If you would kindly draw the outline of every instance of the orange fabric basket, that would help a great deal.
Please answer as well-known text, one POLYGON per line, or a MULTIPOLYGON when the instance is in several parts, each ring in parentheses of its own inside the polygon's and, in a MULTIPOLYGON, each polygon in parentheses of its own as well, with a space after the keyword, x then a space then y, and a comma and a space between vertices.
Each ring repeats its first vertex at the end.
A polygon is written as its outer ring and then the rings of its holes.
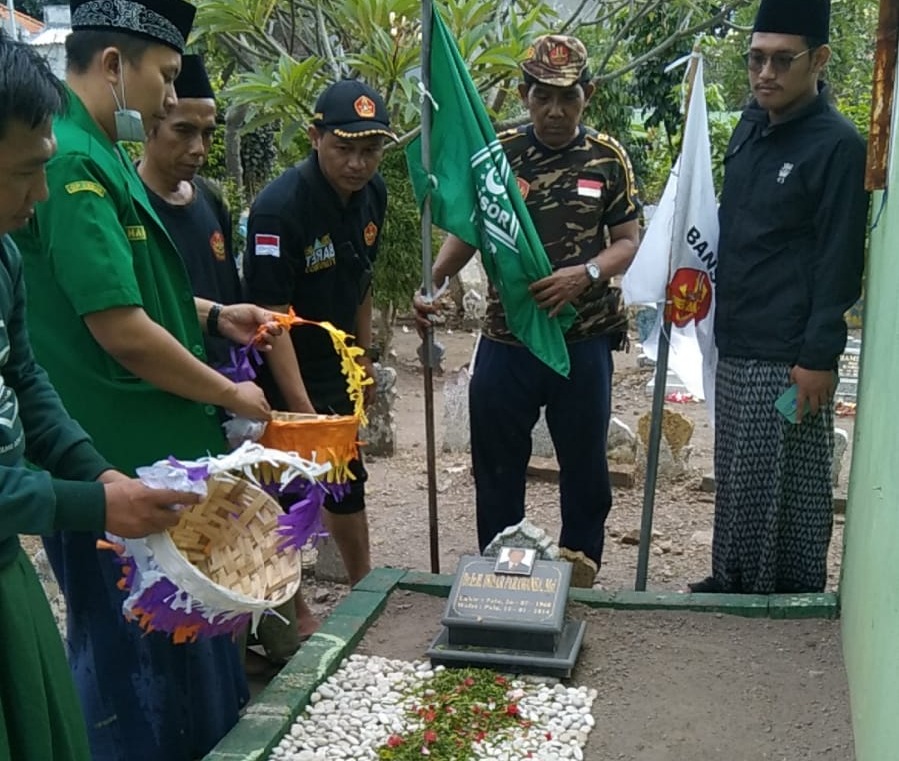
POLYGON ((320 463, 327 462, 333 467, 326 475, 327 482, 345 482, 353 478, 348 466, 350 461, 358 458, 358 418, 353 415, 336 416, 301 413, 274 412, 259 442, 264 446, 283 451, 295 452, 302 458, 320 463))

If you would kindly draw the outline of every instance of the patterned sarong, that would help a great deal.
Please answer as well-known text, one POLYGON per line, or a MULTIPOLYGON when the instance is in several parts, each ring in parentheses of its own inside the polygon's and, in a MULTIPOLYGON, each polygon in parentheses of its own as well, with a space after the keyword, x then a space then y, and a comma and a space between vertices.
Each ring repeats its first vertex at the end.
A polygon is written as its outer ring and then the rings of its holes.
POLYGON ((795 425, 789 422, 775 409, 775 401, 790 385, 788 364, 729 358, 720 360, 717 369, 715 471, 717 487, 713 547, 713 577, 723 591, 761 594, 824 591, 827 579, 827 556, 832 530, 832 508, 833 404, 795 425))

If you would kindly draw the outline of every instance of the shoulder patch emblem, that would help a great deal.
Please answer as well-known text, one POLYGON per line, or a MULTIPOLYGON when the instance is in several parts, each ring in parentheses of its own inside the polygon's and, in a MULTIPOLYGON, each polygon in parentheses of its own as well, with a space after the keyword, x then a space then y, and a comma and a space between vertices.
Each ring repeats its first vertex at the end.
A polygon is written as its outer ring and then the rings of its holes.
POLYGON ((147 240, 147 236, 145 228, 140 225, 135 226, 127 226, 124 228, 129 241, 143 241, 147 240))
POLYGON ((256 234, 254 242, 255 246, 254 251, 256 256, 270 256, 276 258, 280 258, 280 236, 276 235, 256 234))
POLYGON ((605 187, 605 180, 599 177, 579 177, 577 183, 577 192, 579 196, 597 199, 601 198, 605 187))
POLYGON ((376 241, 379 229, 377 225, 372 221, 370 221, 364 230, 364 239, 367 246, 372 246, 376 241))
POLYGON ((522 198, 526 200, 528 196, 530 188, 530 183, 520 177, 516 177, 516 182, 519 190, 521 194, 522 198))
POLYGON ((86 181, 78 181, 66 184, 65 189, 68 194, 75 194, 81 192, 91 192, 102 198, 106 196, 106 189, 96 182, 84 180, 86 181))
POLYGON ((570 52, 568 47, 560 43, 555 46, 550 50, 549 55, 550 63, 556 67, 567 66, 570 61, 570 52))
POLYGON ((362 94, 354 103, 354 110, 359 117, 368 119, 375 117, 375 104, 372 99, 362 94))
POLYGON ((225 240, 222 232, 217 230, 212 235, 210 239, 210 245, 214 256, 217 261, 224 261, 226 257, 226 253, 225 240))

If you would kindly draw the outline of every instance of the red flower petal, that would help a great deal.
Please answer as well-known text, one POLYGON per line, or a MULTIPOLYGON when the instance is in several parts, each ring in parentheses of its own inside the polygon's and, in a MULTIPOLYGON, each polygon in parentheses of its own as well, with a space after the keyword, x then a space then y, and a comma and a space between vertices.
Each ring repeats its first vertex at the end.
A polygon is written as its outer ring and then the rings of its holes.
POLYGON ((405 742, 401 736, 394 734, 389 737, 387 741, 387 746, 392 748, 397 747, 403 744, 405 742))

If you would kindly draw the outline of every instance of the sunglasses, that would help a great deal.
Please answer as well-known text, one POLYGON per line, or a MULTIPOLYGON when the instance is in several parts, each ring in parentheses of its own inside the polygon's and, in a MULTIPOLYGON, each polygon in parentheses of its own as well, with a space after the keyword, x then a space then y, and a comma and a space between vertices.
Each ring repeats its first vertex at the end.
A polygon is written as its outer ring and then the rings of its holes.
POLYGON ((749 70, 755 73, 761 72, 769 62, 774 72, 778 74, 785 74, 790 70, 794 62, 807 54, 812 52, 815 48, 809 48, 794 55, 781 52, 770 55, 757 51, 751 50, 743 54, 743 58, 749 70))

